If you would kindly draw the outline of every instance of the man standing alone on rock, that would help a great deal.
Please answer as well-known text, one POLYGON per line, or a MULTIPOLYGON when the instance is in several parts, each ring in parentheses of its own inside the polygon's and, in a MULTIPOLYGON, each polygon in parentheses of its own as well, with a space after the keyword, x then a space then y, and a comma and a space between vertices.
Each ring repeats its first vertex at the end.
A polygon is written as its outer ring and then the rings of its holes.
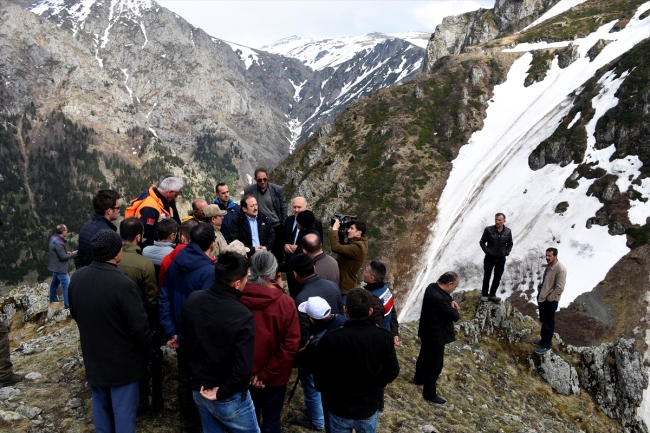
POLYGON ((65 237, 67 236, 68 230, 64 224, 60 224, 56 226, 56 234, 50 238, 49 247, 49 253, 48 270, 53 273, 50 289, 50 302, 58 302, 58 286, 61 285, 64 302, 64 308, 69 308, 68 293, 68 288, 70 280, 69 273, 69 260, 76 256, 77 251, 66 252, 66 242, 65 237))
POLYGON ((119 234, 109 229, 98 231, 91 241, 93 262, 73 274, 70 286, 70 311, 79 329, 81 345, 87 380, 92 392, 93 421, 97 432, 135 432, 136 416, 139 398, 138 383, 146 369, 147 351, 151 341, 147 317, 137 285, 116 267, 122 257, 122 240, 119 234))
POLYGON ((484 263, 484 276, 482 288, 482 301, 500 302, 500 298, 496 294, 505 267, 506 257, 510 254, 513 244, 511 230, 504 225, 506 218, 502 212, 495 215, 495 225, 486 227, 481 238, 480 243, 481 248, 485 254, 484 263), (490 280, 494 268, 494 278, 490 287, 490 280))
POLYGON ((426 288, 423 300, 418 335, 421 341, 421 348, 416 364, 415 376, 413 382, 418 385, 423 385, 423 399, 439 404, 445 404, 445 400, 437 395, 436 383, 443 367, 445 345, 455 341, 454 322, 459 321, 459 305, 452 299, 451 294, 458 287, 459 281, 456 273, 448 271, 441 276, 436 283, 431 284, 426 288))
POLYGON ((538 297, 539 319, 541 323, 541 339, 532 343, 537 346, 536 353, 541 354, 549 351, 552 346, 552 340, 554 333, 555 323, 554 318, 560 298, 565 286, 567 273, 566 269, 557 259, 558 250, 554 248, 547 248, 545 257, 548 265, 544 273, 543 279, 539 289, 538 297))

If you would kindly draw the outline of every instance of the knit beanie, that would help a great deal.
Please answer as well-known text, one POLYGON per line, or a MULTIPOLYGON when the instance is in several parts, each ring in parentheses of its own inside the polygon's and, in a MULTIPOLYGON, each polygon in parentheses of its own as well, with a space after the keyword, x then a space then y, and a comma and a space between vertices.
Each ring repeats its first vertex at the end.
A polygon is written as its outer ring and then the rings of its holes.
POLYGON ((309 229, 309 228, 313 227, 316 218, 313 212, 309 210, 305 210, 298 213, 296 217, 296 220, 298 224, 305 229, 309 229))
POLYGON ((116 257, 122 248, 122 240, 119 234, 112 230, 108 229, 103 229, 99 231, 92 237, 91 242, 92 257, 94 261, 101 262, 106 262, 116 257))

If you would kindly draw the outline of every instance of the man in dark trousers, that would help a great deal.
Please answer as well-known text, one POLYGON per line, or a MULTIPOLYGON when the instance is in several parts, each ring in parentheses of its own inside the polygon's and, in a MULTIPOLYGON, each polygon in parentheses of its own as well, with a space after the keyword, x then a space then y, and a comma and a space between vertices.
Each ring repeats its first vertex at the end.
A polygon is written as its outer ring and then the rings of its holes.
POLYGON ((276 240, 275 232, 268 217, 259 210, 257 201, 253 195, 245 195, 241 201, 241 211, 237 219, 232 222, 229 235, 227 239, 228 243, 238 240, 244 244, 249 250, 248 257, 252 256, 256 251, 265 250, 271 251, 276 240))
MULTIPOLYGON (((158 300, 158 289, 155 268, 152 261, 142 255, 139 244, 142 238, 144 230, 142 222, 137 218, 126 218, 120 224, 120 235, 123 241, 123 253, 122 258, 117 267, 136 283, 141 295, 143 305, 147 314, 152 338, 154 331, 159 327, 158 300)), ((163 406, 162 389, 162 352, 157 347, 155 352, 151 347, 149 353, 150 372, 152 377, 152 407, 155 412, 161 411, 163 406)), ((138 412, 149 410, 149 375, 147 374, 140 380, 140 400, 138 412)))
POLYGON ((480 244, 481 248, 485 254, 484 263, 484 277, 482 287, 482 301, 500 302, 500 298, 496 294, 502 276, 505 268, 506 258, 510 253, 513 245, 511 230, 505 226, 506 216, 502 213, 495 214, 495 225, 486 227, 480 240, 480 244), (494 278, 490 287, 490 279, 494 268, 494 278))
POLYGON ((201 419, 192 396, 188 355, 180 340, 183 330, 181 324, 181 313, 186 301, 192 292, 209 289, 214 280, 214 260, 209 256, 214 248, 215 233, 212 224, 202 223, 194 227, 190 233, 190 243, 180 251, 169 267, 165 275, 159 300, 160 310, 160 320, 169 348, 176 349, 177 355, 178 377, 178 398, 184 430, 188 432, 199 432, 201 428, 201 419))
POLYGON ((541 323, 541 339, 534 342, 533 344, 539 347, 534 351, 539 354, 545 353, 551 349, 555 326, 554 316, 566 283, 567 271, 565 267, 557 259, 558 250, 554 248, 547 248, 545 256, 547 264, 537 298, 539 311, 539 319, 541 323))
POLYGON ((136 416, 139 398, 138 383, 146 370, 147 354, 151 339, 147 317, 137 285, 116 267, 122 257, 122 240, 117 233, 108 228, 97 232, 91 240, 93 263, 74 272, 69 289, 70 311, 79 329, 82 353, 88 382, 92 392, 93 421, 97 432, 135 432, 136 416))
POLYGON ((423 385, 423 398, 436 404, 445 404, 445 400, 437 395, 436 382, 443 368, 444 352, 445 345, 455 341, 454 322, 459 321, 459 305, 452 299, 451 294, 458 286, 459 280, 456 273, 448 271, 439 278, 437 283, 432 283, 426 288, 423 300, 418 335, 421 341, 421 349, 416 364, 414 383, 418 385, 423 385))
POLYGON ((254 174, 256 184, 248 186, 244 189, 244 194, 253 196, 259 206, 260 212, 268 217, 273 229, 275 242, 270 249, 280 264, 284 261, 283 252, 283 233, 285 221, 288 212, 286 200, 283 188, 276 184, 269 182, 269 177, 265 168, 257 168, 254 174))
POLYGON ((348 320, 341 328, 329 331, 317 346, 320 362, 316 375, 316 385, 326 397, 327 405, 329 409, 329 426, 332 432, 352 432, 352 428, 358 433, 368 433, 376 431, 378 420, 378 405, 380 390, 395 379, 399 373, 399 366, 395 351, 393 338, 390 332, 375 325, 369 317, 372 313, 370 292, 357 288, 349 291, 344 309, 348 320))
POLYGON ((95 213, 92 217, 92 219, 84 224, 79 233, 79 245, 78 252, 74 259, 75 266, 77 270, 88 265, 93 261, 90 243, 91 239, 99 230, 106 229, 117 231, 117 227, 113 222, 119 218, 120 214, 120 208, 119 199, 121 198, 120 194, 112 190, 99 190, 93 198, 92 203, 95 213))
MULTIPOLYGON (((298 294, 295 299, 297 308, 304 302, 308 301, 310 297, 322 297, 331 308, 331 314, 339 314, 343 312, 343 305, 338 287, 333 282, 321 279, 316 273, 312 259, 305 254, 296 254, 289 264, 293 270, 293 274, 298 283, 296 289, 298 294)), ((303 388, 304 400, 309 420, 301 425, 311 428, 322 429, 324 425, 324 417, 320 394, 315 388, 313 376, 305 372, 301 372, 299 376, 303 388)), ((301 339, 300 348, 304 347, 310 336, 310 323, 309 316, 305 313, 299 312, 301 339)))
POLYGON ((199 409, 205 432, 222 432, 228 430, 235 432, 259 432, 254 406, 248 389, 251 381, 254 362, 254 323, 253 314, 240 302, 241 294, 246 284, 249 271, 249 260, 243 256, 232 252, 227 252, 219 256, 215 269, 215 279, 209 290, 193 292, 188 298, 182 313, 182 324, 183 334, 181 344, 187 352, 191 374, 191 384, 194 399, 199 409))

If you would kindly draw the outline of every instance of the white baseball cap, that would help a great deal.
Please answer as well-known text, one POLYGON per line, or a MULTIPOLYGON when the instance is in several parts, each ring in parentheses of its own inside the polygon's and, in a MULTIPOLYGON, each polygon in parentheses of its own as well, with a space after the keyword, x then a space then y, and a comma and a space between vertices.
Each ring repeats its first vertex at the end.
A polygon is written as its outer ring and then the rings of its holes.
POLYGON ((331 312, 331 308, 329 304, 323 298, 319 297, 309 297, 308 301, 301 303, 298 307, 298 311, 305 313, 310 317, 317 320, 328 318, 331 312))

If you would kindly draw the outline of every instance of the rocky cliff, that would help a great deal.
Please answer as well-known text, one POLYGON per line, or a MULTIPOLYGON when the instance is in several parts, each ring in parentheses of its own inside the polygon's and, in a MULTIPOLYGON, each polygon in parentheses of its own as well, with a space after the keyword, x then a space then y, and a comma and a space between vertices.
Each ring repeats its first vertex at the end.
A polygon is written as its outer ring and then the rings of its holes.
POLYGON ((451 54, 460 54, 468 47, 483 44, 496 38, 501 35, 519 30, 532 22, 560 0, 496 0, 494 9, 482 9, 455 16, 445 17, 432 35, 427 48, 427 52, 424 64, 424 71, 430 71, 437 60, 451 54))

